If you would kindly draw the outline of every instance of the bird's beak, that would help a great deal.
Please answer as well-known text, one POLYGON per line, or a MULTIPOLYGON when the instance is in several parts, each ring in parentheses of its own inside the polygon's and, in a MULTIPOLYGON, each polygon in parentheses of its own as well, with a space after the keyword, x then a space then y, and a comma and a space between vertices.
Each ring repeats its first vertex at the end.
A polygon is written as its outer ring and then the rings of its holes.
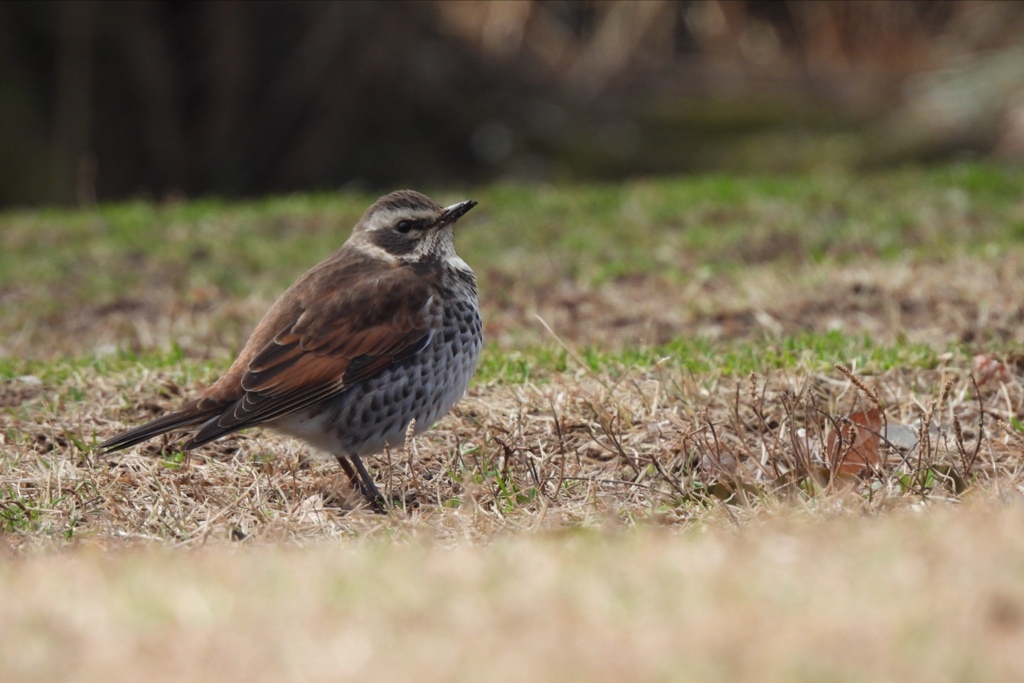
POLYGON ((477 202, 473 200, 466 200, 444 208, 439 216, 436 224, 438 227, 455 223, 461 217, 477 205, 477 202))

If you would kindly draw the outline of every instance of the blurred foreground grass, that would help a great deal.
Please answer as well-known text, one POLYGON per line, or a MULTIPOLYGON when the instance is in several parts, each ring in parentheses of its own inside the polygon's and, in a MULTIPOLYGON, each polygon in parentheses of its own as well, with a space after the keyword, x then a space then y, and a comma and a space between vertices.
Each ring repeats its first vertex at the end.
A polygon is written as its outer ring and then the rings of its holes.
POLYGON ((142 678, 149 681, 394 681, 732 681, 770 683, 841 681, 932 683, 1015 681, 1024 676, 1024 658, 1018 646, 1024 630, 1024 547, 1021 502, 1005 506, 976 505, 930 512, 911 506, 876 518, 817 510, 775 511, 771 518, 715 515, 692 521, 684 534, 654 527, 629 531, 611 522, 589 532, 499 534, 484 544, 467 543, 462 534, 475 535, 475 512, 453 522, 451 541, 432 539, 414 517, 372 541, 354 539, 296 548, 286 537, 263 547, 216 547, 188 553, 170 550, 30 554, 0 562, 0 671, 7 680, 42 681, 72 678, 83 683, 142 678))

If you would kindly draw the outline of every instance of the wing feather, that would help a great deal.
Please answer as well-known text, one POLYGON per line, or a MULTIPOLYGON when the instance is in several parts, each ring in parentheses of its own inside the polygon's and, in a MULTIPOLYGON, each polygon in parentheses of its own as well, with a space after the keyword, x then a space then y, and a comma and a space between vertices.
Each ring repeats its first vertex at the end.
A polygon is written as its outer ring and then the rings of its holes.
POLYGON ((231 368, 204 392, 177 411, 113 437, 100 446, 107 452, 131 446, 163 433, 180 429, 197 430, 183 448, 193 448, 240 429, 271 421, 330 398, 428 347, 441 325, 442 308, 437 292, 409 269, 358 258, 343 249, 307 273, 277 300, 261 321, 231 368))
MULTIPOLYGON (((265 422, 296 412, 340 393, 353 384, 371 377, 393 364, 418 353, 427 347, 441 323, 440 297, 417 276, 405 269, 393 269, 371 280, 347 283, 347 287, 317 299, 297 295, 289 316, 278 316, 275 332, 262 334, 264 340, 261 344, 259 327, 238 360, 249 358, 236 381, 241 389, 216 417, 203 425, 188 444, 189 448, 203 444, 233 431, 265 422)), ((211 396, 218 388, 216 383, 211 389, 211 396)), ((272 318, 273 308, 264 320, 272 318)), ((322 287, 309 290, 323 292, 322 287)))

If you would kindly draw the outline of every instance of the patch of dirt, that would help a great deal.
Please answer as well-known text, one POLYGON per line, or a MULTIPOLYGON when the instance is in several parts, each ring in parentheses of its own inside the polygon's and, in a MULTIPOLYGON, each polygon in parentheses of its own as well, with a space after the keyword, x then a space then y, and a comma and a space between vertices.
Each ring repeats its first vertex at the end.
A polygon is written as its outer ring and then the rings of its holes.
POLYGON ((42 383, 37 377, 28 376, 0 382, 0 408, 11 408, 27 404, 42 395, 44 388, 42 383))
POLYGON ((738 274, 679 282, 656 275, 629 277, 590 288, 571 281, 523 291, 520 296, 492 302, 485 288, 483 305, 488 316, 488 334, 504 346, 543 341, 547 334, 535 318, 539 315, 566 342, 616 347, 631 344, 660 344, 681 336, 737 339, 787 336, 804 331, 840 330, 851 334, 868 334, 881 343, 901 339, 943 346, 952 342, 979 342, 1024 343, 1024 264, 1019 253, 992 260, 957 259, 944 263, 887 263, 867 262, 842 266, 805 266, 790 272, 775 267, 749 268, 738 274))

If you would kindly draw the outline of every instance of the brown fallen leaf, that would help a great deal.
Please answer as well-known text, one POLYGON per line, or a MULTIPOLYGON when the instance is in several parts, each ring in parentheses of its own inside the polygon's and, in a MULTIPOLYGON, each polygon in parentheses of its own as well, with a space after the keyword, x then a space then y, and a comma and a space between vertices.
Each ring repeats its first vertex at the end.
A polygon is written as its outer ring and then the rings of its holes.
POLYGON ((1013 375, 1005 362, 995 357, 988 354, 976 354, 973 359, 973 370, 976 382, 980 386, 993 381, 1003 384, 1013 383, 1013 375))
POLYGON ((880 463, 879 447, 881 442, 879 436, 883 431, 882 412, 876 407, 867 411, 854 413, 839 423, 839 432, 831 431, 828 436, 826 444, 826 460, 832 472, 839 474, 858 475, 880 463))

